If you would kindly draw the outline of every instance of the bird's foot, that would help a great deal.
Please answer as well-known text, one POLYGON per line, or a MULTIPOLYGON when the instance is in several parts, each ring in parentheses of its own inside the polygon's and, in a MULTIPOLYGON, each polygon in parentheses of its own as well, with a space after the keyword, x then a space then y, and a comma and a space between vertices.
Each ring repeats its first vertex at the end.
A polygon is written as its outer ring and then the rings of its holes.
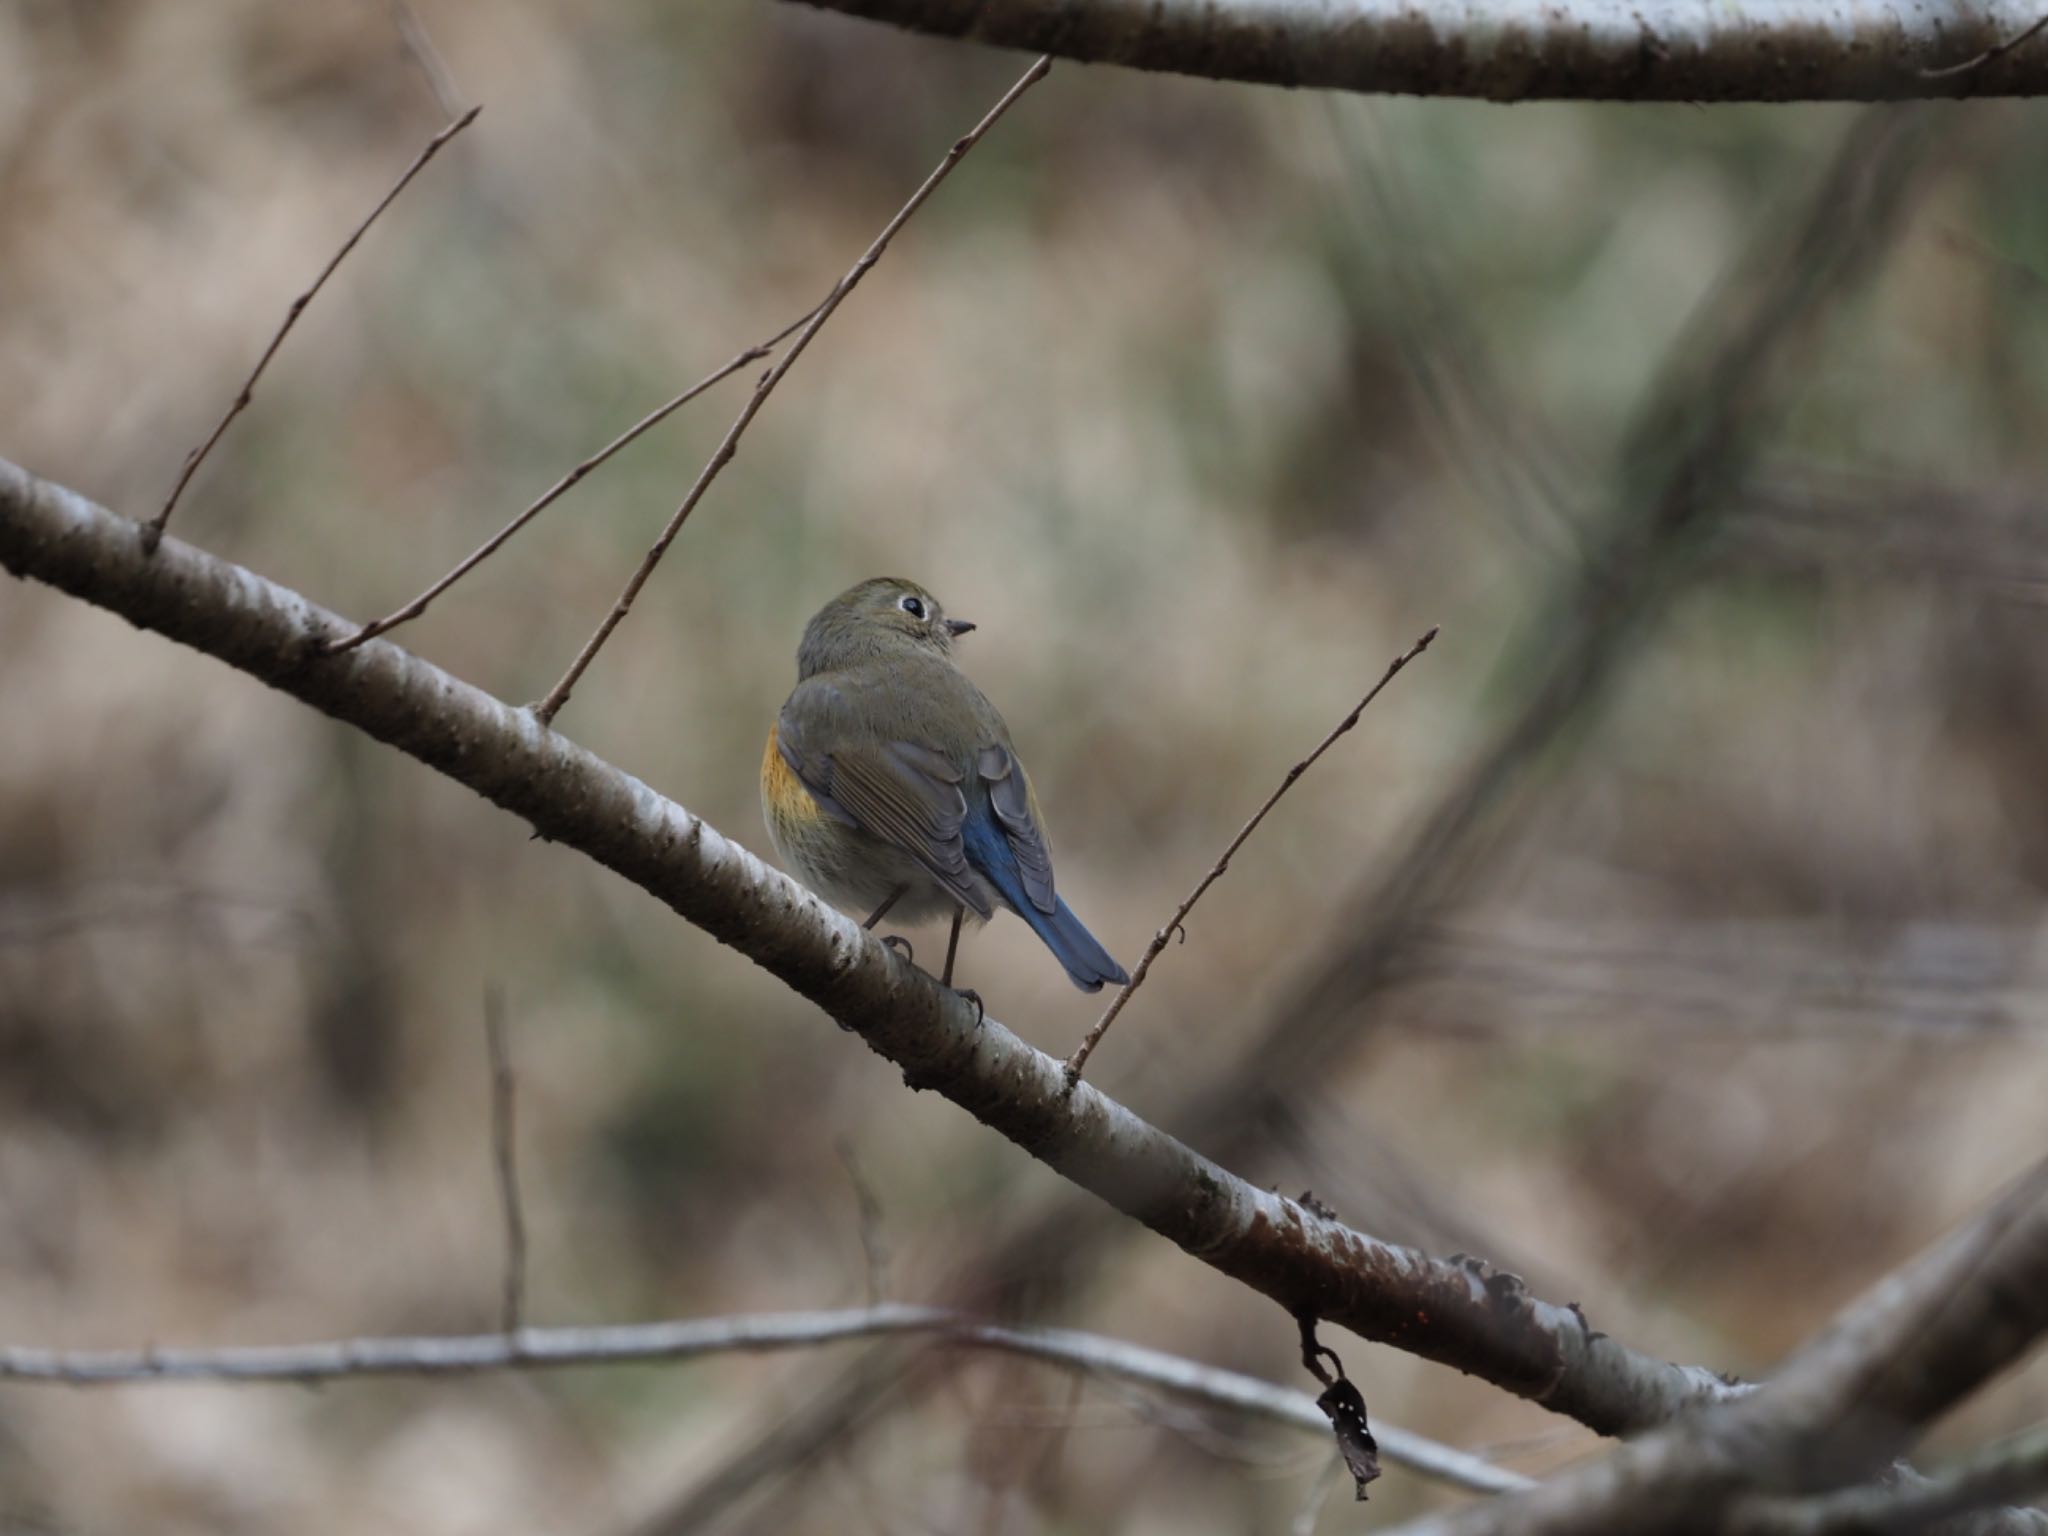
POLYGON ((973 1004, 976 1016, 974 1026, 977 1030, 982 1026, 986 1015, 984 1003, 979 993, 971 988, 954 988, 957 996, 973 1004))
POLYGON ((893 951, 899 952, 906 962, 915 965, 911 942, 899 935, 883 935, 879 942, 893 951))

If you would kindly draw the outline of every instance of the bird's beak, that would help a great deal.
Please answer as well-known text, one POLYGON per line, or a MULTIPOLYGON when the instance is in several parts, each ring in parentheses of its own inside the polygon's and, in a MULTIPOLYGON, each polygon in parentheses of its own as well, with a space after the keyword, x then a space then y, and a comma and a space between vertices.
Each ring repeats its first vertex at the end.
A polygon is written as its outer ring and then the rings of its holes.
POLYGON ((959 636, 972 631, 977 627, 974 622, 953 618, 943 620, 943 624, 951 636, 959 636))

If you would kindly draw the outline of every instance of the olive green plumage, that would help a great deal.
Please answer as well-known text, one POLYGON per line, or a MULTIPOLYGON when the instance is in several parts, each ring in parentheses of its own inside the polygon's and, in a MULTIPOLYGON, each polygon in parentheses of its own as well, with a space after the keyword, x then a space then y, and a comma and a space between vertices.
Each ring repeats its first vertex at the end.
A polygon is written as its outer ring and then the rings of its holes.
POLYGON ((882 577, 858 585, 827 604, 807 625, 798 653, 798 683, 779 715, 762 765, 763 808, 777 853, 797 876, 829 899, 864 912, 883 906, 909 920, 961 911, 984 920, 1000 905, 1022 915, 1085 991, 1127 976, 1058 897, 1042 817, 1001 715, 953 661, 955 640, 975 626, 946 616, 940 603, 915 582, 882 577))

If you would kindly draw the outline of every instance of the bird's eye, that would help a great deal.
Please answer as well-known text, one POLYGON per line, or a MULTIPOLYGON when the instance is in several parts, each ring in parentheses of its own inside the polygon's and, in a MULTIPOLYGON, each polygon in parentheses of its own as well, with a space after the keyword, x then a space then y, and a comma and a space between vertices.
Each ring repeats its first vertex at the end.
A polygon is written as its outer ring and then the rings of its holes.
POLYGON ((925 605, 917 596, 907 595, 899 599, 899 606, 903 611, 920 620, 926 617, 925 605))

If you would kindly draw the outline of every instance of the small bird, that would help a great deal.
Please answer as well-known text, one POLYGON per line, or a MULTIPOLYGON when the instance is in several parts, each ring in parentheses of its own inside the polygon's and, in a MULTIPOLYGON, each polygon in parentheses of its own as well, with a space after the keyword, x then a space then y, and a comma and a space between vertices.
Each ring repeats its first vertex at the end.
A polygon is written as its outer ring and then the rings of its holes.
POLYGON ((892 910, 907 921, 953 913, 942 984, 950 987, 962 920, 987 920, 999 904, 1022 916, 1084 992, 1129 978, 1056 893, 1050 853, 1034 794, 1001 715, 952 660, 955 640, 977 626, 948 616, 931 593, 907 579, 877 578, 859 584, 828 603, 806 626, 797 657, 799 679, 769 735, 760 778, 765 819, 778 856, 804 883, 832 902, 869 913, 863 926, 870 929, 892 910))

